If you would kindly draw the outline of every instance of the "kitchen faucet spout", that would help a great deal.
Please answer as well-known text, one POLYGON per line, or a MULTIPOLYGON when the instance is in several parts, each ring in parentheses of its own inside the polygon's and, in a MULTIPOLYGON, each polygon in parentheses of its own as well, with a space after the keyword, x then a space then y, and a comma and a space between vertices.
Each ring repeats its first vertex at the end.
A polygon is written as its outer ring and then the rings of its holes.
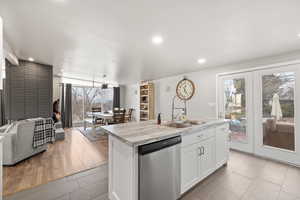
POLYGON ((172 100, 172 121, 173 121, 177 118, 179 114, 175 117, 174 114, 175 116, 174 112, 175 114, 175 110, 182 110, 185 116, 186 114, 187 116, 187 110, 186 101, 184 101, 184 107, 175 107, 175 102, 176 98, 180 99, 176 96, 178 95, 175 95, 172 100))

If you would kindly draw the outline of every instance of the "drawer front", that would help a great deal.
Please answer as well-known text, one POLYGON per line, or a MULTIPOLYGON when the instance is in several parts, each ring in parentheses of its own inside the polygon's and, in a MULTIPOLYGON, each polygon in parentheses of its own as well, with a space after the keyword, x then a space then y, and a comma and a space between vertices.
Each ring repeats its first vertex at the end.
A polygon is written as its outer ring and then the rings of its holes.
POLYGON ((215 136, 215 128, 210 128, 197 132, 191 133, 182 136, 182 146, 185 146, 200 142, 201 141, 202 141, 215 136))

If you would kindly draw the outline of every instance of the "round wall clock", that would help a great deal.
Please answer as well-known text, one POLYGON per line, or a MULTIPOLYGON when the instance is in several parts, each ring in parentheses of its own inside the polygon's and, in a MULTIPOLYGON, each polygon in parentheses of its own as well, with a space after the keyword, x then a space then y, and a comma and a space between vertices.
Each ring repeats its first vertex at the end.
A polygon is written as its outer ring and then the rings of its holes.
POLYGON ((193 96, 195 92, 195 86, 193 82, 191 80, 184 78, 183 80, 179 81, 179 83, 177 85, 176 92, 178 97, 182 100, 190 100, 193 96))

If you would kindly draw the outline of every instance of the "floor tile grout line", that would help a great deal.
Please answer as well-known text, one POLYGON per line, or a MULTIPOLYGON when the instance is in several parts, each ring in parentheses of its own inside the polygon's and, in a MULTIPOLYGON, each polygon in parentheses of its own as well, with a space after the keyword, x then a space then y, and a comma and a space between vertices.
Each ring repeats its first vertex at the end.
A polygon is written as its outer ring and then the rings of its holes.
POLYGON ((289 169, 287 166, 286 172, 284 176, 284 179, 283 179, 279 194, 277 198, 277 200, 278 200, 281 194, 281 192, 284 192, 283 187, 284 187, 284 183, 287 177, 287 174, 289 169))

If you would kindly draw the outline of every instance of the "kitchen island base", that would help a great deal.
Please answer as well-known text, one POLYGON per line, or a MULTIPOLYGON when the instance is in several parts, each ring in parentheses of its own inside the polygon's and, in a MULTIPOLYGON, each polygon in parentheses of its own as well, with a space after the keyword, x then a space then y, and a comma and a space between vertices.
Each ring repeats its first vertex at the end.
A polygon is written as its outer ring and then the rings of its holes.
MULTIPOLYGON (((208 126, 199 126, 184 131, 176 135, 181 135, 182 141, 180 148, 181 159, 180 164, 180 187, 181 196, 201 181, 221 167, 227 164, 229 153, 229 128, 228 123, 223 123, 212 123, 208 126)), ((115 135, 110 132, 109 139, 109 198, 112 200, 139 200, 139 157, 138 148, 142 143, 134 144, 130 143, 116 135, 115 135)), ((174 137, 173 133, 170 137, 174 137)), ((148 144, 152 142, 147 141, 148 144)))

